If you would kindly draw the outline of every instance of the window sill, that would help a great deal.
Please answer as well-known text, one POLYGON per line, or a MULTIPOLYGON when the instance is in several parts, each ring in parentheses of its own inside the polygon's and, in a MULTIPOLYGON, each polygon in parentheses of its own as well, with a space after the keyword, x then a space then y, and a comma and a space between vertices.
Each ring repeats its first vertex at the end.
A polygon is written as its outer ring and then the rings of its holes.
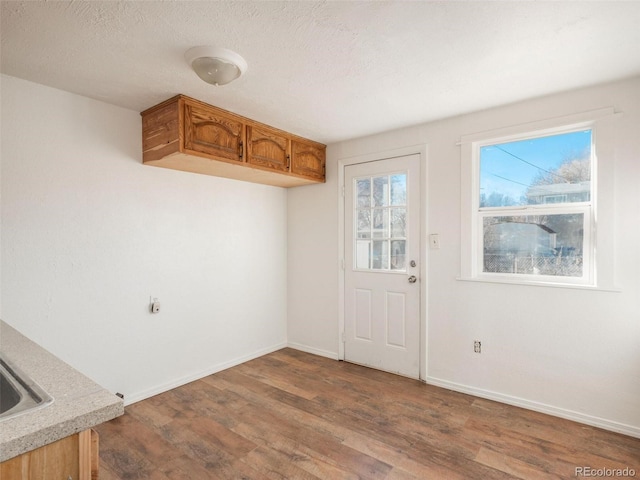
POLYGON ((622 289, 613 287, 609 288, 605 287, 591 285, 577 284, 561 283, 538 281, 515 280, 499 278, 461 277, 457 277, 456 280, 460 281, 486 283, 516 285, 523 286, 544 287, 561 288, 596 291, 616 293, 621 293, 622 289))

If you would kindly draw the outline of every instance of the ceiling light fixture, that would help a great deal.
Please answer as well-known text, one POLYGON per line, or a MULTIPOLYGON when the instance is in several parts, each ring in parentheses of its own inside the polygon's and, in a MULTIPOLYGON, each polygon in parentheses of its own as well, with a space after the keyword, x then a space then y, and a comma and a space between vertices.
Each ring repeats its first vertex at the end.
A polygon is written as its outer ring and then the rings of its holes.
POLYGON ((187 62, 201 79, 206 82, 213 85, 218 86, 227 84, 239 77, 247 70, 247 63, 241 56, 230 50, 222 48, 207 46, 200 46, 189 49, 185 54, 185 58, 187 62))

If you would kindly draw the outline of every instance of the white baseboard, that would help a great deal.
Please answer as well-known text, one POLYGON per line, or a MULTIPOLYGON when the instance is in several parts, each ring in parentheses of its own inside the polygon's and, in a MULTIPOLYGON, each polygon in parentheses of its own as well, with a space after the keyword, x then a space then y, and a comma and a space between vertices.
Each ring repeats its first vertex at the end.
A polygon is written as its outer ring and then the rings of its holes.
POLYGON ((496 392, 477 388, 433 377, 427 377, 426 383, 432 385, 467 394, 543 413, 611 431, 624 434, 633 437, 640 438, 640 427, 629 425, 598 417, 593 416, 570 410, 496 392))
POLYGON ((284 342, 251 353, 225 362, 220 363, 203 370, 157 386, 147 390, 127 395, 124 401, 124 405, 126 406, 151 397, 181 386, 191 382, 238 365, 276 351, 288 346, 284 342))
POLYGON ((335 360, 339 360, 338 353, 312 347, 294 342, 288 342, 287 346, 293 349, 299 350, 308 353, 316 355, 321 356, 335 360))

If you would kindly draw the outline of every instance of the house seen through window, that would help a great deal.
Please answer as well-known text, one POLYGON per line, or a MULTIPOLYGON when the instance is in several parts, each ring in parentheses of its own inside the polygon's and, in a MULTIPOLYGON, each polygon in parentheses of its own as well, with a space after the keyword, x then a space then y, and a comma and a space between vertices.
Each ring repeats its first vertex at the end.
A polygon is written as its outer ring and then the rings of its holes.
POLYGON ((593 217, 592 200, 594 189, 592 174, 592 130, 581 130, 545 136, 541 136, 503 143, 485 144, 479 146, 478 157, 479 178, 477 205, 477 226, 480 264, 478 271, 487 274, 513 274, 521 276, 583 278, 587 276, 587 266, 591 259, 591 221, 593 217))

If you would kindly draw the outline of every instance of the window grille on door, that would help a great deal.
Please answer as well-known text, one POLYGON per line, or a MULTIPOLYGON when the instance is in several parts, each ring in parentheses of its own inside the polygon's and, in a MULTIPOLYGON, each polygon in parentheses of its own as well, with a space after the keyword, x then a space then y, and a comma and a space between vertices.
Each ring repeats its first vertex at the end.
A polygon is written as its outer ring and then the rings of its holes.
POLYGON ((364 177, 354 179, 355 211, 355 223, 354 242, 354 268, 358 270, 406 271, 407 231, 407 172, 380 176, 364 177))

